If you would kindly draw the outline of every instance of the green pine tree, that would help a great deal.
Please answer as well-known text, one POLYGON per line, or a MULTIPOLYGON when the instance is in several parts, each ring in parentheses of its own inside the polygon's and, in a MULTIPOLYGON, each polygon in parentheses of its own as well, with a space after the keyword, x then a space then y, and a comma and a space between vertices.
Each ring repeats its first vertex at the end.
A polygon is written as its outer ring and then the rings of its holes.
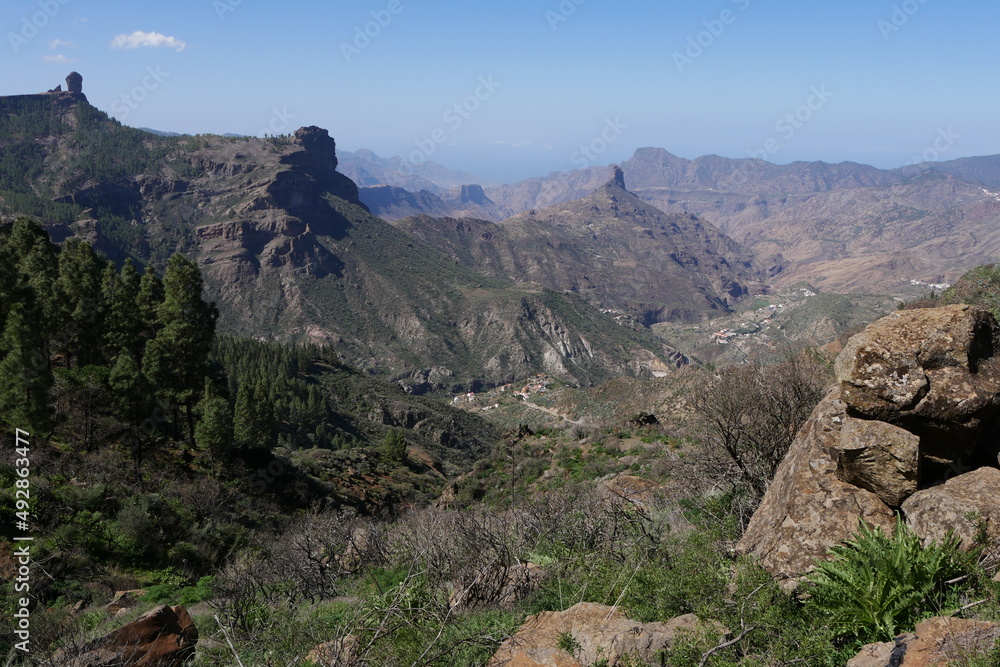
POLYGON ((0 338, 0 419, 11 427, 34 431, 46 428, 49 424, 48 393, 53 381, 47 358, 44 353, 45 345, 40 335, 39 316, 29 293, 23 300, 13 303, 7 315, 5 326, 0 338))
POLYGON ((151 385, 128 350, 123 348, 108 376, 108 383, 113 395, 113 412, 126 427, 126 437, 136 464, 141 465, 143 457, 143 449, 153 422, 153 407, 154 403, 151 385))
POLYGON ((139 298, 141 278, 130 259, 126 261, 120 272, 116 272, 110 264, 105 272, 102 283, 102 296, 107 308, 103 330, 103 348, 106 359, 114 359, 122 348, 128 349, 133 358, 141 358, 143 348, 140 336, 143 329, 143 324, 139 306, 139 298))
POLYGON ((212 387, 210 381, 206 379, 202 397, 197 406, 200 417, 195 429, 195 440, 199 448, 210 453, 214 462, 218 462, 228 451, 233 441, 233 414, 227 401, 216 393, 212 387))
POLYGON ((59 267, 56 291, 63 310, 63 318, 58 329, 61 333, 60 347, 65 356, 67 367, 72 367, 73 360, 82 365, 100 361, 100 347, 99 324, 103 321, 102 276, 106 262, 99 258, 87 242, 72 237, 65 242, 59 256, 59 267))
POLYGON ((202 300, 202 275, 196 264, 182 255, 176 253, 170 260, 163 282, 164 298, 157 311, 158 322, 162 328, 146 346, 143 361, 143 370, 168 402, 184 411, 187 425, 187 436, 190 444, 194 445, 194 408, 200 397, 204 378, 208 372, 208 360, 214 335, 217 311, 214 305, 202 300))

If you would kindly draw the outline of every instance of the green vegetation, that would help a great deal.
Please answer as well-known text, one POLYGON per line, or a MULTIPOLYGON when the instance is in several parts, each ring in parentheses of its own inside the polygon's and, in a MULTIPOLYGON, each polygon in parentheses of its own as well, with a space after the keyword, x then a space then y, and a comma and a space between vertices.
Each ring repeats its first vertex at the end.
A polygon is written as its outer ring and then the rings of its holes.
POLYGON ((865 642, 888 641, 921 619, 947 610, 949 599, 955 592, 945 583, 970 568, 977 554, 960 555, 958 538, 950 536, 940 543, 923 546, 920 540, 899 517, 891 537, 877 527, 873 528, 861 520, 855 538, 831 549, 833 559, 817 562, 815 571, 808 577, 811 583, 809 605, 811 610, 828 620, 837 635, 865 642))
POLYGON ((907 308, 917 308, 934 307, 962 303, 979 306, 987 309, 996 317, 1000 318, 1000 265, 992 264, 978 267, 971 270, 962 276, 956 283, 939 294, 933 292, 923 299, 918 299, 901 306, 907 308))

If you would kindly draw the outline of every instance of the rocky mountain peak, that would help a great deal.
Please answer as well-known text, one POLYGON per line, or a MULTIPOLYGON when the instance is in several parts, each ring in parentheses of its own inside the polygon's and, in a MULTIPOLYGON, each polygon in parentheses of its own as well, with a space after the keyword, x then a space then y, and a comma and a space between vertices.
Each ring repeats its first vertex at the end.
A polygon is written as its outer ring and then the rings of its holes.
POLYGON ((459 200, 463 203, 471 203, 481 205, 492 205, 493 203, 487 196, 482 186, 473 184, 474 185, 465 185, 461 186, 460 196, 459 200))
POLYGON ((67 91, 73 93, 82 93, 82 86, 83 76, 74 71, 69 74, 66 78, 67 91))
POLYGON ((617 165, 613 165, 613 176, 606 186, 611 187, 617 187, 623 190, 627 190, 625 183, 623 170, 617 165))
POLYGON ((301 150, 294 150, 280 158, 283 164, 291 165, 308 174, 313 178, 329 193, 366 208, 360 201, 356 184, 347 177, 337 171, 338 163, 335 140, 329 134, 328 130, 314 126, 299 128, 294 134, 293 143, 301 150))
POLYGON ((312 155, 318 163, 322 164, 332 170, 336 169, 338 165, 335 140, 330 136, 328 130, 316 126, 300 127, 294 134, 294 141, 312 155))

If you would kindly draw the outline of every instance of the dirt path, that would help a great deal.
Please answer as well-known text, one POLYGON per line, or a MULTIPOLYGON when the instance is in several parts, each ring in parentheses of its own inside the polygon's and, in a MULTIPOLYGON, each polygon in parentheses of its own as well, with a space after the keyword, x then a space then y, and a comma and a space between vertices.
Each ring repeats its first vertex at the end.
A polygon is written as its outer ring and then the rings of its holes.
POLYGON ((551 408, 547 408, 533 403, 524 399, 523 404, 534 409, 544 412, 552 416, 557 417, 573 425, 581 425, 580 421, 572 420, 568 418, 551 408))

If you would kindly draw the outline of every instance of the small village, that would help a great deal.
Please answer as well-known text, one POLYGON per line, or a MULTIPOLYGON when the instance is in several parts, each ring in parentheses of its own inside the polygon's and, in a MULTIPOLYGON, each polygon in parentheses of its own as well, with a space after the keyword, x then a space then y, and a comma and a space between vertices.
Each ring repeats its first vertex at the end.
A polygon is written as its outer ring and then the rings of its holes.
POLYGON ((485 412, 499 409, 501 405, 500 400, 509 396, 516 400, 527 401, 533 396, 547 393, 556 380, 547 374, 538 373, 525 380, 504 385, 481 393, 469 392, 453 396, 451 403, 455 406, 485 412))

